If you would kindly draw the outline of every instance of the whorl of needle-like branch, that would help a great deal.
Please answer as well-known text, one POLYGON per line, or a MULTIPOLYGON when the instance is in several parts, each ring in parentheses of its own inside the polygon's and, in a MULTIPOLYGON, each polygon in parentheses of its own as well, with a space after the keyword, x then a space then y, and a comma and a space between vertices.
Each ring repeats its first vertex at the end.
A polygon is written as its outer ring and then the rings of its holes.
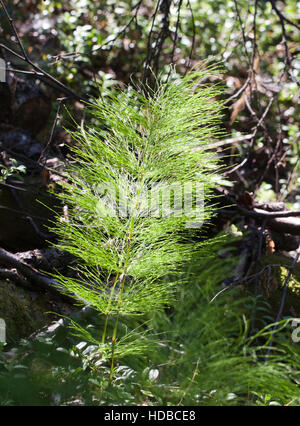
MULTIPOLYGON (((211 214, 203 202, 212 199, 212 190, 221 179, 216 155, 211 149, 211 142, 221 134, 219 127, 222 105, 216 98, 220 93, 220 87, 208 83, 208 71, 196 70, 182 78, 160 86, 157 90, 144 97, 143 90, 130 88, 113 96, 97 101, 98 107, 92 110, 99 127, 82 127, 72 135, 78 142, 73 151, 75 162, 68 170, 68 183, 63 184, 64 188, 61 198, 68 207, 68 220, 58 220, 55 230, 60 237, 58 247, 77 256, 82 262, 78 267, 78 279, 56 276, 64 292, 76 294, 80 303, 92 306, 105 316, 136 315, 151 311, 171 303, 175 285, 186 280, 180 269, 200 246, 186 235, 195 231, 185 228, 208 222, 211 214), (186 211, 183 207, 187 199, 192 201, 196 210, 186 211), (167 194, 170 198, 166 210, 160 201, 167 194), (149 195, 158 202, 149 208, 149 195), (201 199, 197 192, 200 187, 201 199)), ((104 331, 103 343, 107 337, 104 331)))

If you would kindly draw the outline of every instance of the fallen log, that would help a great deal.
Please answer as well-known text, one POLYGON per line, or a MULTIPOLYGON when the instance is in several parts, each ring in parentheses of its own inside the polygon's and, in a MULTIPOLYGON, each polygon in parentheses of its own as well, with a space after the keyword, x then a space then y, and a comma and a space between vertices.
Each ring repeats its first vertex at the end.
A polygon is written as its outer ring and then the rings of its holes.
MULTIPOLYGON (((50 292, 53 294, 58 295, 66 300, 74 302, 75 298, 74 299, 69 296, 62 294, 62 290, 60 286, 54 279, 39 271, 22 260, 18 258, 18 256, 7 251, 0 247, 0 263, 6 267, 14 268, 18 272, 14 272, 14 275, 19 278, 19 284, 21 281, 24 285, 25 281, 24 280, 28 281, 28 286, 32 287, 33 285, 50 292)), ((2 269, 4 279, 5 278, 14 278, 13 273, 9 274, 8 273, 7 269, 2 269)), ((1 277, 1 268, 0 270, 0 275, 1 277)))

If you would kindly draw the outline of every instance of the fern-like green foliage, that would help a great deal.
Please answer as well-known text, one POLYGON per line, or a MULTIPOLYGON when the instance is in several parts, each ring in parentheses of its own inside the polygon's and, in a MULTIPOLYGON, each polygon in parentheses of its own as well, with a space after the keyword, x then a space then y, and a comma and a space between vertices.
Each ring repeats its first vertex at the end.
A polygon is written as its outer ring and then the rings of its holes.
MULTIPOLYGON (((98 125, 93 128, 84 125, 72 134, 77 143, 73 150, 73 162, 68 169, 68 182, 63 184, 64 190, 60 196, 68 208, 68 220, 57 220, 55 231, 60 237, 59 248, 75 255, 81 261, 77 268, 77 278, 55 276, 64 292, 74 294, 80 303, 91 306, 105 317, 102 335, 102 350, 113 358, 116 353, 122 354, 122 339, 117 339, 118 321, 121 316, 142 315, 172 304, 175 286, 186 281, 183 268, 200 247, 193 237, 201 226, 209 221, 212 209, 207 207, 208 201, 212 206, 212 190, 220 180, 220 170, 215 153, 211 149, 212 142, 220 136, 219 123, 223 105, 215 99, 221 92, 220 87, 206 83, 209 75, 207 71, 198 70, 167 84, 162 84, 155 90, 145 95, 142 89, 129 88, 117 94, 97 101, 98 107, 92 107, 92 113, 98 125), (110 337, 109 320, 115 318, 110 337)), ((132 351, 140 352, 138 340, 131 344, 132 351)), ((125 339, 124 347, 128 353, 128 340, 125 339)))
MULTIPOLYGON (((170 341, 168 358, 169 364, 163 364, 161 359, 156 363, 164 365, 160 368, 160 380, 169 384, 172 380, 168 397, 173 403, 187 405, 269 405, 299 404, 300 399, 299 380, 300 355, 298 345, 291 340, 291 328, 288 320, 282 320, 278 325, 277 333, 273 337, 272 356, 265 360, 274 324, 262 324, 261 329, 251 335, 251 317, 254 302, 253 297, 238 289, 231 293, 218 298, 212 303, 208 303, 214 291, 213 273, 218 274, 224 260, 215 255, 208 259, 200 259, 196 268, 202 269, 205 277, 206 268, 211 270, 210 277, 202 281, 201 273, 192 287, 182 287, 172 314, 167 317, 161 314, 160 323, 155 325, 160 329, 170 330, 165 336, 166 341, 170 341), (181 350, 180 354, 174 352, 174 347, 181 350)), ((256 301, 258 309, 266 315, 269 309, 260 301, 256 301)))

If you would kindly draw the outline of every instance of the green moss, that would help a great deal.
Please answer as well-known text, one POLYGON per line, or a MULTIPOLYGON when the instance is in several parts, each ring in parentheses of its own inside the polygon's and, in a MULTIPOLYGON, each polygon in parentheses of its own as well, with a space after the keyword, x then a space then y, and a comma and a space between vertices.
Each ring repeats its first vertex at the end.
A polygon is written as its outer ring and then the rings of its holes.
POLYGON ((54 309, 48 296, 43 294, 30 293, 17 287, 9 281, 0 281, 0 318, 4 319, 6 323, 6 338, 8 343, 11 344, 17 343, 21 338, 25 338, 52 320, 55 315, 50 315, 46 313, 54 309))
POLYGON ((13 285, 5 281, 0 281, 0 317, 4 319, 6 323, 6 335, 8 343, 12 343, 16 341, 20 338, 30 334, 34 331, 34 321, 29 311, 25 296, 18 292, 13 285))

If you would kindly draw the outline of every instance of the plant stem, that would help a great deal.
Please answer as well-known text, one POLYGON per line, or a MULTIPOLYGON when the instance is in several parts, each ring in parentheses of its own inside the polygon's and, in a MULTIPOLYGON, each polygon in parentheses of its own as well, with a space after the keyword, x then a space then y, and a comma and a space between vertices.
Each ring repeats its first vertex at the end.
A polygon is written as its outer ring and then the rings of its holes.
MULTIPOLYGON (((139 199, 141 192, 141 190, 144 184, 144 174, 145 173, 141 172, 139 178, 140 176, 140 184, 137 193, 137 199, 131 219, 128 236, 127 243, 126 256, 122 275, 122 280, 120 290, 120 294, 118 304, 118 310, 114 327, 112 339, 112 348, 111 363, 109 379, 111 383, 113 377, 114 359, 116 341, 117 335, 117 331, 120 313, 120 309, 122 304, 122 297, 125 285, 125 280, 127 272, 130 252, 132 238, 135 221, 135 214, 139 203, 139 199)), ((144 155, 141 167, 143 171, 144 164, 144 155)))
POLYGON ((104 327, 102 335, 102 343, 105 343, 106 336, 108 323, 108 318, 110 313, 110 309, 111 303, 115 288, 119 275, 119 273, 117 273, 117 274, 114 281, 111 291, 109 302, 108 306, 106 310, 106 315, 104 327))

